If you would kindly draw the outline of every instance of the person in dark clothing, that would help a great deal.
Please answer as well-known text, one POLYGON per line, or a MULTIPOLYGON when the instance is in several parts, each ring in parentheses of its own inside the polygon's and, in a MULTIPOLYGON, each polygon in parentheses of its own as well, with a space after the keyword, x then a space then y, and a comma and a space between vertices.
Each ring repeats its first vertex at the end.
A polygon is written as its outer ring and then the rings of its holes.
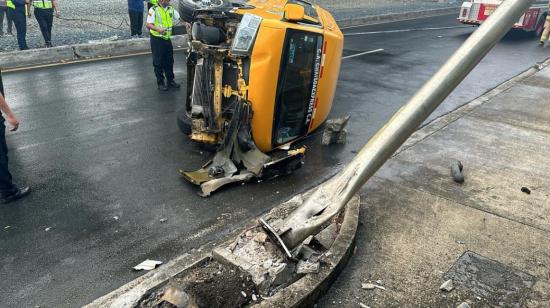
POLYGON ((7 27, 7 35, 13 35, 12 32, 13 21, 8 13, 8 9, 6 0, 0 0, 0 36, 4 36, 4 29, 3 25, 4 21, 4 17, 6 17, 7 23, 6 21, 7 27))
POLYGON ((16 131, 19 126, 19 122, 4 98, 4 90, 0 71, 0 112, 1 110, 0 119, 0 203, 6 204, 22 198, 26 196, 31 192, 29 187, 18 188, 12 181, 12 176, 8 168, 8 155, 7 157, 8 150, 5 135, 5 120, 13 127, 10 131, 16 131))
POLYGON ((138 36, 138 37, 142 35, 143 22, 144 0, 128 0, 128 7, 130 22, 131 36, 138 36))
POLYGON ((14 22, 15 27, 17 32, 17 37, 18 45, 20 50, 25 50, 29 49, 26 42, 26 30, 27 32, 26 18, 28 13, 25 5, 30 4, 30 0, 7 0, 8 12, 14 22))
POLYGON ((52 47, 51 37, 51 33, 53 24, 54 10, 55 12, 55 16, 59 18, 60 14, 59 6, 56 0, 32 0, 32 4, 34 8, 34 13, 42 34, 45 41, 45 47, 52 47))

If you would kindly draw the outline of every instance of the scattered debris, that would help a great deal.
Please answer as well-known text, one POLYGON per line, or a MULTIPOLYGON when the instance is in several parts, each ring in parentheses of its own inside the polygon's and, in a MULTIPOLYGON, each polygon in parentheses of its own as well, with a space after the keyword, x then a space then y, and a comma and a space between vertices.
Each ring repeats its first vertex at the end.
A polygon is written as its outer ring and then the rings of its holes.
POLYGON ((47 232, 51 230, 53 228, 50 227, 48 227, 43 230, 46 232, 47 232))
POLYGON ((446 281, 440 286, 440 290, 448 292, 452 291, 454 289, 454 285, 452 279, 450 279, 446 281))
POLYGON ((256 295, 255 294, 251 294, 253 295, 251 296, 253 301, 257 301, 258 299, 256 295))
POLYGON ((8 225, 4 227, 4 230, 7 230, 11 228, 11 227, 12 226, 8 225))
POLYGON ((190 296, 182 290, 174 286, 170 286, 165 290, 163 295, 160 300, 167 302, 179 308, 196 307, 197 306, 194 300, 192 300, 190 296))
POLYGON ((169 220, 166 218, 162 218, 158 221, 161 223, 165 223, 169 220))
POLYGON ((113 218, 116 222, 117 221, 119 220, 119 216, 113 216, 113 218))
POLYGON ((322 145, 330 145, 335 143, 340 144, 345 144, 347 137, 347 131, 345 128, 351 116, 350 115, 340 118, 326 120, 325 129, 323 133, 322 140, 322 145))
POLYGON ((522 187, 521 190, 521 192, 528 194, 531 194, 531 190, 530 189, 526 187, 522 187))
POLYGON ((386 290, 386 288, 380 285, 375 284, 371 283, 362 283, 362 289, 371 290, 375 289, 376 288, 383 290, 386 290))
POLYGON ((338 228, 336 224, 337 223, 333 223, 314 236, 314 240, 318 242, 322 247, 328 250, 332 245, 336 238, 338 234, 338 228))
POLYGON ((359 306, 362 308, 370 308, 370 307, 362 303, 359 303, 359 306))
POLYGON ((263 243, 267 241, 268 235, 266 233, 262 232, 259 233, 258 233, 254 236, 253 240, 259 243, 263 243))
POLYGON ((458 160, 451 162, 451 174, 453 178, 454 181, 458 183, 463 183, 464 181, 463 168, 463 164, 458 160))
POLYGON ((246 298, 247 296, 247 294, 243 291, 241 291, 242 296, 246 298))
POLYGON ((362 283, 362 289, 371 290, 376 288, 374 284, 370 283, 362 283))
POLYGON ((320 266, 319 262, 314 262, 304 261, 300 260, 297 265, 297 269, 296 270, 297 274, 303 274, 318 273, 319 271, 320 266))
POLYGON ((465 244, 465 242, 460 240, 457 240, 456 243, 461 245, 465 244))
POLYGON ((151 270, 156 268, 157 266, 162 264, 163 263, 162 261, 158 261, 152 260, 147 259, 133 268, 133 269, 138 271, 143 270, 151 270))
POLYGON ((376 283, 380 285, 383 285, 383 281, 381 280, 376 280, 376 283))
POLYGON ((461 303, 461 304, 456 307, 459 308, 470 308, 470 305, 468 303, 464 302, 461 303))

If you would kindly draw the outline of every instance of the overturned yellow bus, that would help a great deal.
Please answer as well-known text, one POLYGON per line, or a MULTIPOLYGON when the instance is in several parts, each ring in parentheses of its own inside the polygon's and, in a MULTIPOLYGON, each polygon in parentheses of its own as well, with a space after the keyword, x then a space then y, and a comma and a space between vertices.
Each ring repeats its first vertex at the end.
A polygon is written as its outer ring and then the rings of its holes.
POLYGON ((178 124, 181 131, 195 141, 216 146, 215 157, 201 169, 194 171, 179 171, 188 181, 201 186, 201 195, 206 196, 220 187, 230 183, 248 181, 254 178, 268 178, 290 173, 303 163, 305 148, 293 148, 292 143, 317 129, 326 119, 331 109, 339 73, 343 46, 343 35, 330 13, 318 6, 297 0, 254 0, 246 2, 180 0, 180 11, 182 18, 191 25, 190 48, 187 64, 187 96, 185 107, 178 111, 178 124))

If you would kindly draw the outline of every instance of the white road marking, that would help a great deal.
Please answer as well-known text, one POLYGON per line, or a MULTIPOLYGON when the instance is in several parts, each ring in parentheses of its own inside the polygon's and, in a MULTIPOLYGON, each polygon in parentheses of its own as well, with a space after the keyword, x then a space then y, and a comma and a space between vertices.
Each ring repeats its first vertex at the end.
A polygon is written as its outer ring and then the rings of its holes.
POLYGON ((352 58, 364 55, 380 52, 385 50, 383 49, 375 49, 377 50, 373 50, 359 53, 342 57, 343 60, 346 59, 352 58))

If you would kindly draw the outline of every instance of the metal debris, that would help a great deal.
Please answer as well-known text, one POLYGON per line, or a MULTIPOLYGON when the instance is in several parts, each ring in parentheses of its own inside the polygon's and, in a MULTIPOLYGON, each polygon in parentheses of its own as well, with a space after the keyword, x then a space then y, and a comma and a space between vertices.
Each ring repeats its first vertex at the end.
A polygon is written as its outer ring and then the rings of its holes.
POLYGON ((117 221, 119 220, 119 216, 113 216, 113 218, 116 222, 117 221))
POLYGON ((454 289, 454 285, 452 279, 450 279, 446 281, 440 286, 440 290, 448 292, 452 291, 454 289))
POLYGON ((257 301, 258 298, 257 297, 255 294, 252 294, 252 299, 253 301, 257 301))
POLYGON ((166 218, 162 218, 158 221, 161 223, 165 223, 169 220, 166 218))
POLYGON ((241 291, 242 296, 246 298, 247 296, 247 294, 243 291, 241 291))
POLYGON ((359 306, 362 308, 370 308, 370 307, 362 303, 359 303, 359 306))
POLYGON ((53 228, 50 227, 48 227, 43 230, 46 232, 47 232, 51 230, 53 228))
POLYGON ((148 259, 146 260, 134 267, 133 268, 133 269, 138 271, 143 270, 151 270, 155 268, 163 263, 162 261, 150 260, 148 259))
POLYGON ((351 116, 350 115, 340 118, 326 120, 325 129, 323 133, 322 140, 322 145, 330 145, 335 143, 342 144, 346 143, 347 137, 347 131, 345 128, 351 116))
POLYGON ((463 169, 463 165, 461 162, 461 161, 456 160, 451 163, 451 174, 452 176, 454 181, 458 183, 463 183, 464 181, 463 169))
POLYGON ((470 305, 468 303, 464 302, 461 303, 461 304, 456 307, 459 308, 470 308, 470 305))

